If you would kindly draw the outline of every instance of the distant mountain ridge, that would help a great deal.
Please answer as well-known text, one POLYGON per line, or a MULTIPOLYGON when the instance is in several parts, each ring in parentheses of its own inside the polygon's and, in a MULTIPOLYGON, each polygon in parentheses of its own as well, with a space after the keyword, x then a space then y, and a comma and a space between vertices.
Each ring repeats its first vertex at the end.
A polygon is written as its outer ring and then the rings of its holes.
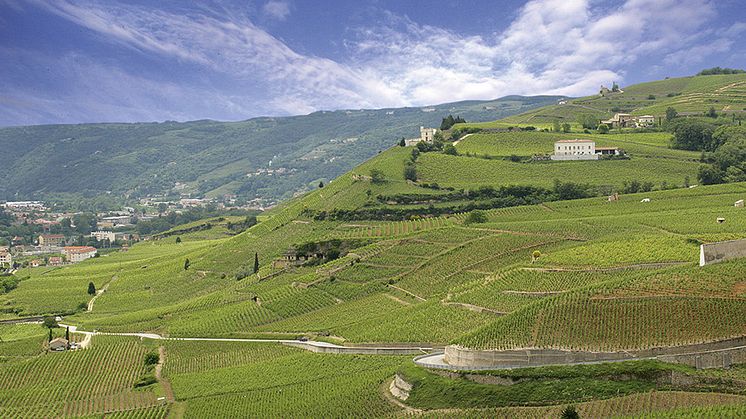
POLYGON ((326 111, 319 111, 303 116, 254 118, 239 122, 200 121, 151 123, 115 123, 27 126, 0 128, 0 145, 3 150, 3 163, 0 167, 0 199, 42 199, 52 197, 91 197, 104 194, 114 197, 138 198, 148 195, 183 195, 215 197, 233 193, 248 199, 261 198, 266 202, 284 199, 319 182, 332 179, 393 144, 401 137, 416 136, 420 125, 439 126, 442 118, 449 114, 460 115, 468 121, 489 121, 557 103, 564 96, 507 96, 499 99, 486 101, 466 101, 419 107, 326 111))

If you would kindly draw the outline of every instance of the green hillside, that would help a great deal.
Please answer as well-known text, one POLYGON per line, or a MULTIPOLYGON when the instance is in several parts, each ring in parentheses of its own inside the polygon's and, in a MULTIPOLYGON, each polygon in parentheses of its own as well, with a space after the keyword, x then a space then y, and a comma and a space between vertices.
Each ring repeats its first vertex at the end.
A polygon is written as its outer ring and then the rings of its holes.
POLYGON ((181 123, 170 121, 159 123, 55 125, 0 128, 0 144, 3 148, 4 165, 0 165, 0 200, 34 199, 68 197, 92 197, 106 192, 114 199, 135 198, 152 194, 172 194, 189 193, 195 196, 219 197, 225 194, 237 194, 245 199, 264 198, 266 202, 289 198, 297 191, 338 176, 402 138, 418 136, 419 125, 439 126, 442 118, 449 114, 460 115, 471 121, 492 120, 556 102, 557 96, 509 97, 491 101, 467 101, 420 108, 399 108, 372 110, 322 111, 303 116, 252 119, 239 122, 196 121, 181 123), (267 169, 282 170, 276 173, 266 173, 267 169))
POLYGON ((565 104, 548 106, 502 119, 500 124, 530 124, 537 125, 550 124, 556 120, 573 123, 577 122, 580 115, 593 115, 599 119, 611 117, 616 112, 629 113, 636 115, 653 115, 659 117, 665 116, 665 112, 668 107, 673 107, 681 114, 702 114, 713 106, 718 113, 734 114, 742 116, 746 114, 746 74, 731 74, 727 75, 714 75, 673 78, 622 87, 622 92, 608 94, 604 96, 598 94, 569 100, 565 104))
POLYGON ((19 286, 0 296, 1 318, 64 314, 64 323, 105 333, 155 333, 175 340, 94 335, 89 349, 61 354, 43 354, 47 331, 37 324, 0 325, 0 378, 0 410, 0 417, 97 416, 113 412, 128 417, 237 417, 248 411, 266 417, 359 415, 377 417, 417 412, 438 417, 556 417, 571 403, 585 416, 644 415, 737 416, 744 412, 744 365, 706 370, 654 361, 479 372, 477 379, 467 373, 432 372, 412 364, 412 356, 313 353, 266 340, 303 338, 353 347, 435 347, 455 345, 476 350, 549 349, 588 351, 627 351, 719 341, 746 335, 746 259, 699 267, 699 244, 746 237, 746 215, 734 202, 746 198, 746 182, 695 186, 702 153, 670 149, 669 133, 629 131, 604 135, 573 133, 487 130, 458 139, 453 149, 431 150, 392 146, 320 188, 285 202, 260 216, 258 224, 235 236, 225 235, 225 219, 195 233, 196 222, 130 248, 59 269, 25 268, 15 273, 19 286), (555 140, 592 137, 599 145, 623 148, 628 158, 557 162, 531 158, 550 153, 555 140), (395 400, 388 386, 396 373, 412 385, 409 400, 395 400), (49 370, 58 370, 68 385, 49 383, 49 370), (137 361, 158 352, 159 369, 137 361), (198 340, 194 339, 262 339, 266 342, 198 340), (105 366, 101 353, 111 354, 118 361, 105 366), (87 292, 91 280, 100 293, 93 299, 87 292), (89 376, 80 372, 94 369, 102 372, 89 376), (619 192, 616 202, 606 196, 619 192))

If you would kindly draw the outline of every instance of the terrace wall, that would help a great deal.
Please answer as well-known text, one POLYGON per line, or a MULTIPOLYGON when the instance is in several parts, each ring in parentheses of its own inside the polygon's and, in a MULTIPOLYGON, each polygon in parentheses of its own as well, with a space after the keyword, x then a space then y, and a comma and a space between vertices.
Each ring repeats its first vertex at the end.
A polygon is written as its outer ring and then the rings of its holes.
POLYGON ((703 244, 700 247, 700 266, 724 261, 732 259, 746 257, 746 239, 741 239, 735 240, 703 244))
POLYGON ((574 351, 550 349, 529 349, 496 351, 484 350, 476 350, 454 346, 449 346, 445 348, 444 362, 454 369, 469 370, 544 366, 549 365, 563 365, 584 363, 607 362, 641 359, 658 359, 662 361, 686 364, 698 368, 728 367, 733 364, 746 362, 746 336, 715 342, 631 351, 607 352, 574 351))

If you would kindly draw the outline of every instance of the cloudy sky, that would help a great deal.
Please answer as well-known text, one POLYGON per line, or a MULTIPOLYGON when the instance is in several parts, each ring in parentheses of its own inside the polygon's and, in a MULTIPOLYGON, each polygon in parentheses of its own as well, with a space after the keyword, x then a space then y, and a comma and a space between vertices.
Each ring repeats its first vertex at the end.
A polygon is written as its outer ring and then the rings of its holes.
POLYGON ((595 93, 599 85, 616 81, 622 85, 663 78, 693 74, 703 68, 715 66, 746 67, 746 8, 741 0, 645 0, 609 1, 557 0, 508 1, 410 0, 259 0, 187 2, 183 0, 0 0, 0 125, 118 121, 148 121, 209 119, 240 120, 255 116, 303 114, 322 109, 372 108, 427 105, 466 99, 491 99, 511 94, 560 94, 578 96, 595 93))

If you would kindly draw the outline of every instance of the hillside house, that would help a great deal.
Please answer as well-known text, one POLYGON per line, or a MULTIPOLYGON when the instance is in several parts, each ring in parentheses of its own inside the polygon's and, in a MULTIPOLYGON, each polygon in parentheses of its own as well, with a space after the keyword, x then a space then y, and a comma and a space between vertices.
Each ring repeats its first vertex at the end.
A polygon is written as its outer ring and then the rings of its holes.
POLYGON ((48 266, 52 266, 54 267, 58 266, 62 266, 64 262, 63 263, 63 258, 58 256, 53 256, 48 258, 48 266))
POLYGON ((426 128, 422 126, 420 128, 420 138, 406 139, 405 142, 405 146, 416 146, 418 143, 423 142, 430 144, 434 143, 434 137, 438 130, 435 128, 426 128))
POLYGON ((30 266, 36 268, 34 267, 39 267, 44 263, 39 259, 34 259, 29 262, 30 266))
POLYGON ((89 246, 69 246, 63 248, 63 254, 67 257, 68 262, 75 263, 94 257, 97 253, 97 249, 93 247, 89 246))
POLYGON ((12 267, 13 265, 13 260, 12 255, 10 251, 7 247, 0 247, 0 267, 12 267))
POLYGON ((650 127, 655 125, 655 116, 649 115, 643 115, 635 118, 636 120, 636 124, 638 128, 650 127))
POLYGON ((576 139, 572 140, 561 140, 554 143, 554 154, 550 156, 551 160, 561 161, 564 160, 598 160, 599 156, 596 151, 595 141, 584 139, 576 139))
POLYGON ((50 247, 57 247, 65 245, 65 236, 60 234, 41 234, 38 239, 39 246, 50 247))
POLYGON ((596 153, 600 156, 602 156, 621 155, 622 153, 620 149, 616 147, 596 147, 596 153))
POLYGON ((55 338, 49 342, 49 350, 52 351, 66 351, 69 347, 69 343, 66 339, 62 338, 55 338))
POLYGON ((616 113, 613 117, 607 120, 602 120, 601 123, 607 125, 611 128, 619 128, 636 127, 636 122, 632 115, 624 113, 616 113))

